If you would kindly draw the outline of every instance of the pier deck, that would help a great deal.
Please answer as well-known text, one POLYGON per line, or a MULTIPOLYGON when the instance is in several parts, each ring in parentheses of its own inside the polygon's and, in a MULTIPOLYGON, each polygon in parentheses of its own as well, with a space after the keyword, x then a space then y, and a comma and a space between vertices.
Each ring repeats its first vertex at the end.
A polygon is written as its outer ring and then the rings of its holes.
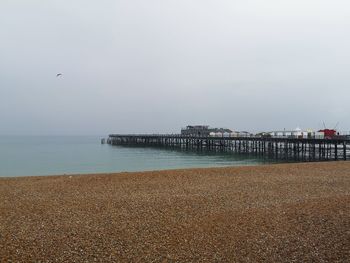
POLYGON ((291 161, 319 161, 346 160, 350 159, 350 139, 345 137, 340 137, 329 139, 308 138, 264 137, 209 137, 187 136, 176 134, 110 134, 107 143, 114 145, 154 147, 173 147, 189 149, 232 152, 242 154, 251 154, 258 155, 269 158, 291 161))

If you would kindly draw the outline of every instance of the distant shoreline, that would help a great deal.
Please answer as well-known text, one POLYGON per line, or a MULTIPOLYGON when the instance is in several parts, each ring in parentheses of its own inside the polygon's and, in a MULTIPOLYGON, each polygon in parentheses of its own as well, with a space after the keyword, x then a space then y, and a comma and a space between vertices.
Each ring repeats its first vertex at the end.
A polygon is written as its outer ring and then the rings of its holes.
POLYGON ((195 261, 266 262, 344 261, 349 257, 350 189, 350 162, 338 162, 278 164, 269 165, 213 168, 183 169, 172 170, 81 175, 13 177, 0 178, 0 227, 1 231, 0 246, 0 258, 15 261, 91 261, 97 260, 108 261, 195 261))
POLYGON ((264 167, 290 165, 319 165, 317 164, 323 165, 327 163, 350 163, 350 159, 349 161, 334 161, 312 162, 286 162, 264 163, 259 163, 255 164, 249 163, 246 165, 225 165, 221 166, 201 167, 194 167, 186 168, 188 167, 180 168, 160 169, 137 171, 128 171, 106 172, 99 172, 93 173, 89 172, 79 173, 69 173, 57 174, 29 175, 7 176, 0 176, 0 180, 4 179, 39 178, 43 178, 48 177, 48 178, 80 176, 115 176, 127 174, 127 175, 146 174, 151 173, 174 172, 184 172, 199 171, 203 170, 204 172, 208 170, 233 169, 242 169, 264 167))
MULTIPOLYGON (((220 169, 235 168, 244 168, 264 166, 270 166, 287 164, 303 164, 303 162, 279 162, 274 163, 266 163, 252 164, 250 163, 246 165, 227 165, 221 166, 201 167, 181 168, 165 169, 167 168, 161 169, 148 170, 138 171, 129 171, 107 172, 101 172, 93 173, 89 172, 83 173, 68 173, 58 174, 35 175, 2 176, 0 174, 0 180, 4 179, 39 178, 47 177, 50 178, 73 176, 116 176, 126 174, 130 175, 131 174, 145 174, 149 173, 172 172, 184 171, 201 170, 220 169)), ((323 162, 316 162, 319 163, 325 163, 323 162)), ((341 160, 337 162, 342 162, 341 160)))

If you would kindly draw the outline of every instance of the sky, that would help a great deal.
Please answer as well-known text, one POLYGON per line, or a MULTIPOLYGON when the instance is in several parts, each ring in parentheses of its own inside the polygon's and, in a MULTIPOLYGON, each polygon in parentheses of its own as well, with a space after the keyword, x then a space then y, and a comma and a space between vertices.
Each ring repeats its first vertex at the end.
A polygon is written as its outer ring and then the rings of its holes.
POLYGON ((350 132, 350 2, 339 0, 211 0, 47 0, 0 0, 0 135, 103 135, 113 133, 175 133, 188 124, 203 124, 253 132, 300 128, 322 129, 323 123, 331 129, 339 122, 337 129, 350 132), (56 73, 62 73, 62 77, 56 77, 56 73))

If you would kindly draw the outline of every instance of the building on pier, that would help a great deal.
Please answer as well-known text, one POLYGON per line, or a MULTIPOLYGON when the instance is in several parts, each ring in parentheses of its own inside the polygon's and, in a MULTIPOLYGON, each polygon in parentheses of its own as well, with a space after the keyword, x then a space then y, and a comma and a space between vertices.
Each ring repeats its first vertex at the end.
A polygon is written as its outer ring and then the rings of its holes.
POLYGON ((251 133, 246 131, 230 131, 232 132, 226 131, 219 131, 217 132, 210 132, 209 136, 212 137, 250 137, 255 136, 251 133))
POLYGON ((320 131, 322 130, 316 132, 311 129, 303 130, 298 127, 296 129, 292 130, 273 131, 266 133, 262 133, 265 135, 267 135, 274 138, 304 138, 302 139, 313 138, 321 139, 325 138, 325 135, 324 131, 320 131))
POLYGON ((322 129, 324 130, 319 130, 320 133, 323 133, 325 138, 332 138, 337 135, 339 135, 339 132, 337 133, 338 132, 334 129, 322 129))
POLYGON ((224 128, 211 128, 207 125, 189 125, 185 128, 181 129, 181 135, 190 136, 202 136, 204 137, 213 136, 213 134, 218 135, 224 136, 224 135, 232 133, 232 130, 224 128))

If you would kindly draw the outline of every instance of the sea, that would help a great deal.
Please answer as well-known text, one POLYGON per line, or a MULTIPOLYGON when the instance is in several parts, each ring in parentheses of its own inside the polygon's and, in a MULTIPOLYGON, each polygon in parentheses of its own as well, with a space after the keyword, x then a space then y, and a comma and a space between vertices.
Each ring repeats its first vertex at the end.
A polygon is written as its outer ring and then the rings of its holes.
POLYGON ((201 151, 189 151, 177 149, 114 146, 106 144, 101 144, 101 138, 107 136, 0 136, 0 177, 51 175, 76 174, 99 173, 143 171, 190 168, 234 166, 255 165, 271 163, 272 161, 256 157, 231 153, 225 153, 201 151))

